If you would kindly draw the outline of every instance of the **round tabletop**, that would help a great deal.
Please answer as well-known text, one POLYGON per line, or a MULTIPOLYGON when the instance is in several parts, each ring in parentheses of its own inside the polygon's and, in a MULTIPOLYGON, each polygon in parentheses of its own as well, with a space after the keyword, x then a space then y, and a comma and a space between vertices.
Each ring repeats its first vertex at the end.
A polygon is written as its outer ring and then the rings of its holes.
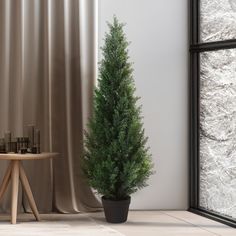
POLYGON ((48 159, 53 158, 59 155, 59 153, 46 152, 44 153, 36 154, 28 153, 24 154, 10 153, 0 153, 0 160, 35 160, 48 159))

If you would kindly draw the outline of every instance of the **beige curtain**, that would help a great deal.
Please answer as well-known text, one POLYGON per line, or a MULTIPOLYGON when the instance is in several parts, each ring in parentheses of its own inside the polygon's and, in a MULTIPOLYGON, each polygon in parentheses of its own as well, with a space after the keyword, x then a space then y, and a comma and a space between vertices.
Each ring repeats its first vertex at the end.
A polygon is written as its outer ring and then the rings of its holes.
MULTIPOLYGON (((42 150, 47 151, 55 151, 61 153, 61 157, 51 162, 47 160, 43 161, 25 161, 24 165, 40 212, 58 211, 64 213, 74 213, 83 210, 95 210, 100 206, 98 202, 82 175, 80 158, 83 146, 83 130, 90 114, 92 90, 96 73, 96 0, 0 0, 0 137, 7 130, 11 130, 14 136, 23 136, 24 128, 27 124, 35 124, 41 131, 42 150)), ((0 204, 0 211, 9 211, 9 192, 0 204)), ((20 194, 19 208, 29 210, 25 197, 20 194)), ((8 162, 0 161, 0 178, 2 178, 8 162)))

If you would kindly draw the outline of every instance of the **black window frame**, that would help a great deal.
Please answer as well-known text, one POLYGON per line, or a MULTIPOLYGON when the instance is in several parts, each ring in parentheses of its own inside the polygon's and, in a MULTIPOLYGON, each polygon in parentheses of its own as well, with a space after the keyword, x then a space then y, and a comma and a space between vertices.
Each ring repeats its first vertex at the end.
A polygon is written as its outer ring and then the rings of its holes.
POLYGON ((210 42, 200 42, 200 0, 190 0, 189 8, 190 26, 189 48, 190 70, 190 80, 189 87, 190 95, 189 93, 190 101, 189 113, 190 117, 189 127, 190 133, 190 151, 190 189, 189 204, 190 206, 189 211, 209 218, 220 222, 236 228, 236 221, 233 219, 202 208, 199 205, 199 119, 199 111, 200 99, 199 92, 200 70, 199 62, 200 60, 200 53, 202 52, 236 48, 236 39, 227 40, 210 42))

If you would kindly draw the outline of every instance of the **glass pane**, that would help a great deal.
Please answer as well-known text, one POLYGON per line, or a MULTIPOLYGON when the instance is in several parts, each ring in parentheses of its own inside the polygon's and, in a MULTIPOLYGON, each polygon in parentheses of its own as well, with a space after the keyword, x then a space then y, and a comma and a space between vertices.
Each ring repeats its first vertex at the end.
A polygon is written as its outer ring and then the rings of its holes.
POLYGON ((221 214, 236 219, 236 49, 230 49, 211 52, 205 52, 200 54, 200 143, 200 194, 199 198, 201 207, 221 214))
POLYGON ((200 33, 201 37, 201 41, 216 41, 223 40, 232 39, 236 38, 236 0, 200 0, 200 9, 201 15, 200 19, 201 23, 201 28, 200 33))

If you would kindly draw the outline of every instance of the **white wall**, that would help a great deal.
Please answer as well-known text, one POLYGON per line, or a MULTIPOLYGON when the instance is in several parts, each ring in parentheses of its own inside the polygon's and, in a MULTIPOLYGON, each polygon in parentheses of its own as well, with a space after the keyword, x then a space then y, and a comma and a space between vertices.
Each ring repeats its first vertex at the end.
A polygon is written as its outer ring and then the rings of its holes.
POLYGON ((149 186, 133 196, 131 208, 136 209, 186 209, 188 206, 188 136, 187 132, 188 124, 188 95, 188 36, 187 15, 188 11, 187 0, 177 0, 179 1, 167 0, 99 0, 99 23, 98 27, 99 31, 99 47, 103 44, 104 33, 107 29, 106 22, 111 20, 114 14, 123 22, 127 23, 125 29, 128 39, 132 42, 130 46, 130 53, 131 59, 134 63, 134 74, 137 90, 137 94, 141 97, 146 133, 149 137, 149 143, 155 164, 156 174, 149 180, 149 186))

